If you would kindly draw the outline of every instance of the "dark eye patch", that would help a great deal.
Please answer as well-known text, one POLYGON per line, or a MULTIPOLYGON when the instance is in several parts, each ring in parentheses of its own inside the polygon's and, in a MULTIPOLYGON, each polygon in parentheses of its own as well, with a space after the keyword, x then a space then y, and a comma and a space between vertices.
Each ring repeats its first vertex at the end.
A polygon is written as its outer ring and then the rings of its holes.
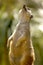
POLYGON ((29 10, 30 10, 29 6, 28 9, 29 10))

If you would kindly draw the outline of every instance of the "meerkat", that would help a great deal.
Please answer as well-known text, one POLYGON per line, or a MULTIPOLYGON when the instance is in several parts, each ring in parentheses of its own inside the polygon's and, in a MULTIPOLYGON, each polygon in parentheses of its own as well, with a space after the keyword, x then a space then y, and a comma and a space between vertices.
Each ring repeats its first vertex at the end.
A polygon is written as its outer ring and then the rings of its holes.
POLYGON ((13 65, 34 65, 35 57, 34 49, 31 41, 30 28, 30 21, 32 17, 33 17, 30 9, 28 9, 24 4, 23 8, 19 11, 19 21, 13 33, 8 39, 7 46, 9 46, 9 56, 10 64, 13 65))

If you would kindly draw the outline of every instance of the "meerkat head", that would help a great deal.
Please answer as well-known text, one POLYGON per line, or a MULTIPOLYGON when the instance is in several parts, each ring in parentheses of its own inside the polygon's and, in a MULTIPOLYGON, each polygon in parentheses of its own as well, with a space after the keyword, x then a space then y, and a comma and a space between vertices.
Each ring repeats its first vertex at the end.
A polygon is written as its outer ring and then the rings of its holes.
POLYGON ((23 5, 23 7, 19 12, 19 16, 20 20, 25 21, 29 21, 32 17, 33 19, 33 17, 32 13, 30 9, 25 6, 27 5, 23 5))

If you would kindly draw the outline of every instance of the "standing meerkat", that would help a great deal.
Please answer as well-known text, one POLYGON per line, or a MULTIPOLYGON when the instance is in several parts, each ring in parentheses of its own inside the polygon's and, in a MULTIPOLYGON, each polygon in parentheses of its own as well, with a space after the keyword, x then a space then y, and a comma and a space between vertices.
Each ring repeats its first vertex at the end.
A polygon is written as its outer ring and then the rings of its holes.
POLYGON ((28 9, 24 4, 23 8, 19 11, 19 21, 16 27, 16 28, 13 33, 8 39, 7 46, 11 46, 9 48, 9 56, 10 64, 13 65, 34 65, 35 57, 34 49, 31 41, 30 32, 30 21, 32 17, 33 17, 30 9, 28 9))

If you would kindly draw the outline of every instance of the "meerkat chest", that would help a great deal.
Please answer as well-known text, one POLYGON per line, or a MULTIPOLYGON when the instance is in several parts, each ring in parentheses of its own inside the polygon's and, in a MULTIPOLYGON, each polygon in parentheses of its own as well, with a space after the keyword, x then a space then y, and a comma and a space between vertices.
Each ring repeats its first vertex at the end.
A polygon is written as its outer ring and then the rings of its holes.
POLYGON ((19 37, 23 35, 27 35, 26 36, 30 35, 30 26, 28 22, 26 23, 25 21, 24 23, 20 23, 16 31, 16 35, 19 37))
POLYGON ((14 40, 12 40, 16 43, 15 44, 17 43, 19 38, 24 38, 22 37, 30 38, 30 26, 28 22, 22 22, 24 23, 20 23, 17 28, 14 36, 15 36, 14 40))

